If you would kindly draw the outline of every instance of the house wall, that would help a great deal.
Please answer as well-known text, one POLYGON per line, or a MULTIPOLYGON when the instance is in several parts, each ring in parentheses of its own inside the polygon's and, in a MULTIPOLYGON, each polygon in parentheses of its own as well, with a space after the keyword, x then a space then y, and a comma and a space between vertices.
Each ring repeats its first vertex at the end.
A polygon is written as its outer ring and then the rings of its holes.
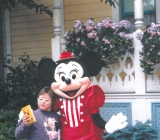
MULTIPOLYGON (((52 18, 48 15, 44 13, 42 14, 37 14, 35 13, 35 9, 29 9, 24 5, 20 3, 15 6, 10 14, 11 28, 11 45, 12 57, 13 65, 19 62, 18 58, 25 52, 31 56, 29 57, 33 60, 40 60, 40 58, 44 56, 51 57, 51 39, 54 38, 53 29, 53 22, 52 18)), ((95 22, 97 22, 101 21, 105 18, 110 18, 111 20, 111 8, 109 4, 105 5, 105 3, 100 1, 101 0, 82 0, 78 1, 68 0, 64 0, 64 32, 68 31, 73 29, 74 22, 77 18, 78 19, 85 23, 88 19, 93 18, 94 18, 95 22)), ((35 0, 33 1, 37 4, 44 4, 44 5, 49 7, 50 10, 52 10, 53 1, 47 0, 35 0)))
MULTIPOLYGON (((24 5, 20 4, 16 4, 15 8, 12 8, 12 12, 10 13, 11 29, 12 57, 13 64, 18 63, 18 59, 20 55, 21 55, 25 52, 31 56, 29 57, 33 60, 40 60, 40 58, 44 56, 51 57, 51 38, 55 37, 54 36, 53 33, 53 22, 52 18, 48 15, 44 13, 42 14, 38 13, 38 14, 35 13, 35 9, 29 9, 24 5)), ((33 1, 37 4, 44 4, 46 7, 47 5, 51 11, 52 9, 52 1, 48 0, 35 0, 33 1)))
POLYGON ((112 13, 111 12, 111 8, 109 4, 107 2, 106 6, 104 1, 102 2, 99 0, 64 0, 64 27, 65 32, 70 31, 68 30, 73 30, 74 21, 77 20, 79 20, 83 22, 84 23, 91 18, 94 18, 95 23, 96 22, 100 22, 105 18, 110 18, 112 21, 111 17, 112 13))

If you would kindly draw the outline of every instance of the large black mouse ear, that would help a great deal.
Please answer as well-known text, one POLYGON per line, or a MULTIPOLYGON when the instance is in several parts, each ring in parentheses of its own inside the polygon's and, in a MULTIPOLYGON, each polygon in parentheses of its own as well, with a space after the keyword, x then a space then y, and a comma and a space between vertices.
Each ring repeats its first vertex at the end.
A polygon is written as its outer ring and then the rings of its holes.
POLYGON ((56 63, 50 58, 42 58, 39 63, 38 66, 38 74, 43 83, 47 86, 51 86, 50 85, 54 80, 54 72, 56 67, 56 63))
POLYGON ((97 53, 93 51, 88 51, 84 53, 80 56, 79 61, 80 62, 84 65, 86 69, 90 76, 95 76, 100 72, 101 68, 105 65, 103 61, 101 59, 98 53, 97 53))

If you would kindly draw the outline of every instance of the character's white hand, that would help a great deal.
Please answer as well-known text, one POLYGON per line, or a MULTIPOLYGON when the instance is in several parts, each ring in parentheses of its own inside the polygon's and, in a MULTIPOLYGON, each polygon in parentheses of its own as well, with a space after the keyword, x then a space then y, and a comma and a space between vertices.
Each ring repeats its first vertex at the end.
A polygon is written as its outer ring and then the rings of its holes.
POLYGON ((120 129, 121 129, 125 128, 128 124, 126 121, 127 119, 128 118, 121 113, 119 113, 115 116, 114 114, 108 122, 107 124, 106 122, 105 128, 108 133, 111 134, 120 129))
POLYGON ((18 122, 21 121, 24 115, 24 114, 21 110, 19 114, 19 118, 18 122))

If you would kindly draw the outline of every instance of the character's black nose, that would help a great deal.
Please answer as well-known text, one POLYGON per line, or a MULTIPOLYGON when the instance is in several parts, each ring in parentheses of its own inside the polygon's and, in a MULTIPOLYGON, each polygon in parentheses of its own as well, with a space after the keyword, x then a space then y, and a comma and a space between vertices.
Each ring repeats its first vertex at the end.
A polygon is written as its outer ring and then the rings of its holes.
POLYGON ((72 81, 68 78, 67 79, 66 77, 65 82, 68 86, 71 82, 72 81))

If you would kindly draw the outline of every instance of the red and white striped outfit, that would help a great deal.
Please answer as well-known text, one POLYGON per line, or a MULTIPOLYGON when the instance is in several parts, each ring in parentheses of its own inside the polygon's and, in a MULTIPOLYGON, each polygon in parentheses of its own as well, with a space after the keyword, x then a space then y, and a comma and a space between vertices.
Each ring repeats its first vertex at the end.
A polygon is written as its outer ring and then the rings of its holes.
POLYGON ((61 98, 57 99, 54 109, 56 110, 60 110, 61 116, 62 129, 61 130, 61 139, 64 140, 102 140, 102 138, 103 130, 95 125, 92 119, 91 115, 94 114, 99 113, 99 109, 102 105, 103 106, 105 98, 104 93, 100 87, 96 85, 89 87, 85 92, 76 98, 72 100, 61 98))

